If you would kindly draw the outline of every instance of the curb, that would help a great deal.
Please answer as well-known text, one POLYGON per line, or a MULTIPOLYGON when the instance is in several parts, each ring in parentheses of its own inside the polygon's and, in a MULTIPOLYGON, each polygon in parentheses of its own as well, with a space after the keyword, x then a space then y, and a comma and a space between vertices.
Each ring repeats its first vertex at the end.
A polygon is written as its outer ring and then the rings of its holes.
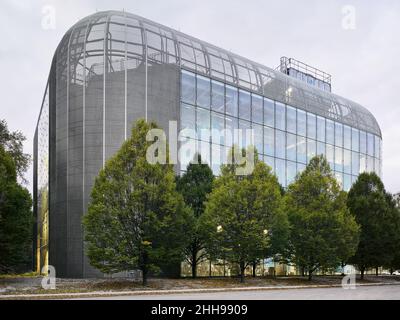
MULTIPOLYGON (((21 299, 21 300, 30 299, 47 299, 80 298, 103 297, 143 295, 162 295, 175 294, 198 293, 208 293, 248 291, 282 290, 299 289, 335 288, 339 288, 343 286, 339 284, 333 285, 316 285, 308 286, 306 285, 290 286, 249 287, 219 288, 191 289, 159 290, 147 290, 125 291, 99 291, 93 292, 71 293, 47 294, 38 294, 16 295, 0 295, 0 300, 21 299)), ((357 284, 356 287, 373 286, 400 285, 400 282, 391 282, 389 283, 373 283, 357 284)))

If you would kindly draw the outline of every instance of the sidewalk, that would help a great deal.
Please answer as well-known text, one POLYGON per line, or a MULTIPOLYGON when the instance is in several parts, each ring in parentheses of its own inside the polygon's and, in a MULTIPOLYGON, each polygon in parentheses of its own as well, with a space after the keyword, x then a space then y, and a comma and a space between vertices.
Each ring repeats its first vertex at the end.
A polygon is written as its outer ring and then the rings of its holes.
MULTIPOLYGON (((249 291, 278 290, 303 289, 328 288, 337 288, 342 286, 333 284, 331 285, 310 285, 282 286, 249 287, 223 288, 188 289, 160 290, 144 290, 122 291, 100 291, 76 293, 43 294, 11 295, 0 295, 0 300, 12 300, 16 299, 21 300, 44 299, 55 299, 95 297, 129 296, 134 295, 147 295, 170 294, 202 293, 213 292, 226 292, 249 291)), ((382 282, 378 283, 372 283, 356 284, 356 287, 367 286, 377 286, 400 285, 400 282, 389 282, 387 283, 382 282)))

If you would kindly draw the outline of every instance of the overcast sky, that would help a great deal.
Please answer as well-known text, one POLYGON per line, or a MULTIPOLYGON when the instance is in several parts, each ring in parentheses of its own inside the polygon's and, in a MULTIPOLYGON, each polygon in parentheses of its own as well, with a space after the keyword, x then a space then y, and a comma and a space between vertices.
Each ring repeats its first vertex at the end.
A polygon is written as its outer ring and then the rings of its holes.
MULTIPOLYGON (((105 10, 125 10, 179 30, 273 68, 279 65, 279 58, 285 55, 305 62, 332 74, 333 92, 364 105, 375 115, 383 133, 383 180, 389 192, 400 192, 400 119, 399 95, 400 87, 400 0, 365 1, 275 0, 219 0, 190 1, 186 0, 149 0, 145 1, 125 0, 68 0, 2 0, 0 4, 0 24, 1 40, 0 51, 1 89, 0 119, 6 119, 11 130, 22 130, 27 137, 25 152, 32 153, 33 137, 53 54, 64 33, 80 19, 95 12, 105 10), (55 28, 43 28, 44 14, 49 7, 55 10, 55 28)), ((32 169, 26 175, 32 183, 32 169)))

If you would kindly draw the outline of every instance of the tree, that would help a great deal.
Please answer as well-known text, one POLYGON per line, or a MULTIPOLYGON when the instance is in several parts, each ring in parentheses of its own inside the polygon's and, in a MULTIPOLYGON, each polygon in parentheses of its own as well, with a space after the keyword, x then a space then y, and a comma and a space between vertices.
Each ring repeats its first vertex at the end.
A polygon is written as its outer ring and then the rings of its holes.
MULTIPOLYGON (((280 187, 277 179, 268 166, 259 160, 256 155, 254 169, 251 174, 242 176, 236 175, 237 164, 223 165, 221 169, 221 176, 215 179, 212 191, 208 199, 205 212, 201 219, 202 229, 205 234, 207 251, 216 257, 225 258, 228 262, 239 265, 241 282, 244 282, 245 268, 259 259, 265 258, 269 250, 270 254, 282 245, 277 242, 285 242, 283 238, 277 241, 278 237, 274 239, 275 235, 284 235, 285 223, 287 227, 287 219, 282 209, 282 200, 280 187)), ((250 148, 245 152, 252 152, 250 148)))
POLYGON ((17 175, 20 179, 21 178, 25 183, 26 181, 23 176, 27 169, 30 163, 31 158, 30 155, 23 153, 23 143, 26 139, 24 135, 20 131, 10 132, 8 128, 7 124, 5 120, 0 120, 0 144, 4 149, 4 150, 10 154, 15 164, 17 175))
POLYGON ((290 235, 289 260, 295 262, 298 267, 306 269, 310 281, 316 269, 328 269, 337 267, 341 261, 345 261, 355 253, 358 242, 359 227, 346 206, 346 193, 340 190, 339 186, 331 171, 326 159, 322 156, 313 158, 305 169, 289 187, 285 197, 285 207, 288 214, 291 230, 290 235))
POLYGON ((108 161, 97 177, 91 193, 92 200, 83 221, 85 232, 85 238, 88 243, 88 256, 92 265, 105 273, 113 273, 127 270, 140 269, 142 273, 143 285, 147 285, 147 279, 149 271, 158 272, 163 265, 174 263, 179 265, 183 257, 183 250, 187 245, 192 230, 193 218, 192 211, 185 206, 182 196, 176 191, 175 176, 172 165, 159 163, 153 164, 145 157, 152 143, 145 140, 150 130, 157 128, 156 124, 139 120, 132 130, 131 138, 125 142, 115 156, 108 161))
POLYGON ((27 270, 30 266, 32 245, 32 230, 33 218, 31 208, 32 204, 31 197, 27 189, 19 185, 17 181, 17 172, 14 160, 10 154, 0 144, 0 272, 19 272, 27 270))
POLYGON ((366 268, 377 268, 384 265, 390 265, 399 242, 399 222, 398 211, 392 196, 387 193, 381 180, 375 173, 361 173, 349 192, 347 204, 352 214, 354 215, 357 222, 361 227, 360 241, 355 255, 350 261, 357 266, 361 273, 361 278, 363 279, 366 268))
POLYGON ((204 240, 199 229, 200 228, 199 221, 204 212, 207 195, 211 192, 214 175, 208 164, 202 163, 200 155, 196 155, 194 161, 187 166, 187 171, 180 177, 177 178, 177 189, 182 195, 187 206, 189 206, 193 211, 195 220, 194 221, 194 228, 189 245, 185 251, 185 256, 192 269, 192 277, 196 279, 198 264, 202 262, 207 256, 204 247, 204 240))

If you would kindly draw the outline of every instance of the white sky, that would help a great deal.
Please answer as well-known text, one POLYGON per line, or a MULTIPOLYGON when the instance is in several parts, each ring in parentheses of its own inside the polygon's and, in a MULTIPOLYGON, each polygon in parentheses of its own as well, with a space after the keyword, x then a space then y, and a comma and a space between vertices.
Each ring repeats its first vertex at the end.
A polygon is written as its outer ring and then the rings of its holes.
MULTIPOLYGON (((78 20, 99 10, 125 10, 179 30, 273 68, 279 65, 279 58, 285 55, 305 62, 332 74, 333 92, 364 105, 375 115, 383 133, 383 180, 389 192, 400 192, 400 180, 396 177, 400 169, 400 111, 398 95, 400 88, 400 0, 369 1, 361 0, 332 1, 309 0, 249 0, 245 1, 227 0, 204 0, 200 1, 176 0, 129 1, 79 0, 2 0, 0 4, 0 23, 1 43, 0 48, 1 92, 0 119, 6 119, 12 130, 22 130, 28 139, 25 146, 25 152, 32 153, 34 132, 53 54, 64 33, 78 20), (56 11, 56 29, 45 30, 42 26, 44 6, 53 6, 56 11), (343 7, 349 5, 355 8, 355 29, 343 29, 343 7)), ((27 174, 27 178, 32 182, 32 169, 27 174)))

